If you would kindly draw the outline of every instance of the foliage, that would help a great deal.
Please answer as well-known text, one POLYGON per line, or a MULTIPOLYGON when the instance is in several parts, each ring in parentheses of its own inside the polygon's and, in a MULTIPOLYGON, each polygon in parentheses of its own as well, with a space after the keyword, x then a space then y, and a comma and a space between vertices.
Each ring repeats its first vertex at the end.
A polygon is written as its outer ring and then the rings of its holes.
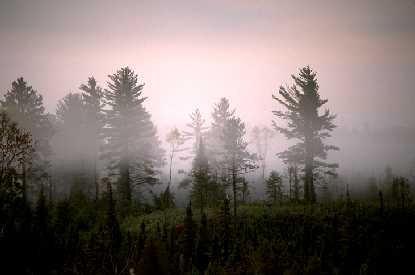
POLYGON ((285 87, 281 86, 279 90, 280 97, 272 96, 286 111, 273 111, 273 114, 278 118, 287 122, 287 127, 279 126, 274 120, 273 124, 275 129, 289 139, 295 139, 300 141, 287 150, 279 154, 280 158, 289 163, 299 163, 304 166, 305 173, 304 188, 304 197, 307 202, 316 202, 316 197, 314 184, 316 173, 334 173, 333 169, 337 168, 338 164, 330 164, 325 162, 328 150, 339 150, 336 146, 323 144, 323 140, 331 136, 330 132, 336 127, 333 122, 335 118, 327 108, 321 115, 318 110, 329 100, 320 98, 319 89, 319 85, 317 81, 316 74, 309 66, 301 68, 298 76, 292 75, 295 85, 285 87))
POLYGON ((33 149, 32 148, 32 139, 30 134, 26 131, 18 128, 17 124, 12 122, 6 112, 2 111, 0 114, 0 166, 0 185, 1 193, 7 192, 13 190, 15 191, 18 180, 16 176, 16 172, 21 169, 24 163, 28 162, 33 149))
POLYGON ((221 187, 218 183, 214 181, 212 177, 207 155, 206 156, 205 143, 201 137, 197 153, 193 161, 192 174, 192 181, 190 197, 194 206, 200 208, 200 212, 202 213, 206 207, 211 207, 215 206, 218 201, 221 197, 223 193, 221 187))
POLYGON ((208 129, 205 125, 204 127, 205 121, 203 118, 198 108, 197 110, 196 108, 195 112, 191 113, 190 116, 191 122, 185 125, 190 129, 187 131, 183 131, 183 136, 185 140, 188 140, 193 139, 193 154, 196 154, 199 148, 199 146, 200 140, 206 136, 206 130, 208 129))
MULTIPOLYGON (((166 188, 157 195, 150 189, 154 204, 148 203, 144 195, 137 200, 137 193, 146 192, 144 185, 158 182, 156 167, 163 162, 155 127, 143 105, 145 99, 141 94, 143 87, 135 73, 127 67, 110 76, 107 90, 103 91, 92 77, 81 88, 82 94, 69 94, 60 101, 56 117, 45 116, 41 97, 21 79, 15 82, 2 105, 7 112, 1 112, 0 247, 3 271, 9 274, 270 274, 405 274, 411 268, 414 243, 415 216, 412 187, 406 178, 393 174, 391 168, 387 168, 381 185, 373 178, 366 182, 359 195, 352 181, 344 183, 345 191, 313 204, 301 203, 299 182, 305 175, 305 198, 307 202, 315 202, 314 183, 321 183, 328 195, 330 185, 341 183, 333 177, 335 165, 324 163, 328 150, 337 148, 322 143, 334 127, 332 115, 327 111, 320 116, 318 109, 328 101, 320 99, 315 73, 308 66, 302 69, 299 76, 294 76, 295 86, 280 89, 281 98, 274 98, 288 110, 274 113, 280 118, 288 120, 288 128, 276 126, 276 130, 300 141, 279 155, 288 167, 289 200, 284 195, 283 175, 273 170, 265 183, 267 200, 247 200, 252 180, 245 174, 255 168, 258 159, 264 173, 269 130, 253 130, 258 158, 249 152, 244 121, 236 116, 227 99, 223 98, 216 104, 212 115, 213 121, 208 132, 198 109, 191 116, 190 131, 183 133, 177 128, 170 132, 167 139, 171 146, 170 166, 185 137, 193 139, 195 152, 192 164, 190 202, 186 208, 175 208, 175 195, 170 188, 171 178, 166 188), (60 168, 68 173, 46 174, 48 181, 40 180, 32 202, 24 198, 24 183, 36 176, 30 171, 31 159, 45 151, 31 143, 41 139, 41 133, 34 134, 42 119, 54 120, 57 132, 55 138, 70 139, 58 145, 69 154, 76 153, 76 169, 70 170, 64 162, 60 168), (61 187, 61 178, 72 181, 72 190, 53 197, 53 186, 61 187), (26 102, 30 108, 19 111, 23 118, 17 125, 9 117, 12 109, 25 107, 26 102), (29 114, 33 114, 33 129, 24 127, 29 114), (231 201, 226 193, 228 186, 232 190, 233 216, 231 212, 231 201)), ((44 140, 49 142, 46 126, 44 140)))
POLYGON ((92 182, 94 183, 95 199, 98 200, 100 191, 99 188, 99 177, 97 169, 100 153, 100 149, 103 145, 103 129, 105 125, 104 105, 104 94, 102 88, 98 86, 94 77, 89 77, 87 84, 82 84, 79 88, 82 92, 82 99, 85 110, 86 140, 87 146, 90 150, 88 158, 92 165, 91 169, 92 173, 92 182))
POLYGON ((282 185, 282 181, 281 176, 275 171, 271 171, 270 175, 266 181, 266 193, 268 197, 269 202, 273 204, 276 204, 277 202, 281 204, 282 202, 283 194, 282 185))
POLYGON ((45 109, 43 105, 43 97, 34 89, 21 77, 14 81, 13 80, 11 89, 6 92, 4 96, 4 100, 0 102, 2 109, 7 113, 11 120, 18 124, 21 129, 30 133, 32 140, 33 150, 30 157, 31 163, 24 163, 22 167, 22 180, 24 196, 34 194, 27 194, 30 186, 39 191, 39 186, 46 181, 50 173, 49 169, 50 163, 49 163, 51 151, 50 144, 50 140, 54 132, 49 116, 45 113, 45 109))
POLYGON ((146 184, 153 184, 153 167, 161 163, 162 152, 159 146, 160 142, 157 137, 155 127, 151 121, 150 116, 142 104, 146 98, 141 96, 144 84, 138 84, 138 77, 129 67, 119 69, 115 74, 109 76, 108 89, 106 89, 104 94, 106 102, 110 109, 106 111, 107 116, 106 126, 104 130, 106 140, 107 140, 105 153, 102 155, 109 160, 109 169, 113 172, 109 175, 118 177, 117 189, 119 196, 121 208, 128 209, 131 205, 132 195, 135 185, 146 184))
POLYGON ((169 158, 169 181, 168 186, 170 187, 172 183, 172 168, 174 157, 177 154, 186 150, 187 149, 181 147, 184 143, 184 138, 180 132, 177 128, 173 128, 166 136, 166 140, 170 147, 169 158))

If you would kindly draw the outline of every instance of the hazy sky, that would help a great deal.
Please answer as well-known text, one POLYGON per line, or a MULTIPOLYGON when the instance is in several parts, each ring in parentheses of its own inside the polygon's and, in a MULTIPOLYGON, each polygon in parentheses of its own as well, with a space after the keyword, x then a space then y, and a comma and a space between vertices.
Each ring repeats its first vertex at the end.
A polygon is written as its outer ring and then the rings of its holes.
POLYGON ((353 146, 362 146, 354 132, 362 129, 373 134, 384 136, 389 147, 380 153, 375 147, 371 149, 378 158, 391 157, 383 162, 394 162, 391 152, 404 152, 415 157, 415 90, 413 81, 415 76, 415 0, 287 1, 250 0, 126 1, 42 1, 0 0, 0 92, 4 93, 18 76, 24 76, 30 84, 43 94, 48 111, 54 112, 57 101, 69 92, 78 92, 79 85, 92 75, 105 87, 108 75, 122 66, 131 66, 146 84, 143 94, 149 97, 146 104, 161 132, 172 126, 182 126, 188 118, 188 114, 198 106, 206 117, 210 114, 213 104, 223 96, 228 97, 240 116, 250 125, 261 123, 270 126, 272 118, 271 112, 277 105, 271 99, 271 94, 277 92, 279 85, 290 82, 290 74, 295 73, 299 67, 309 64, 318 72, 322 96, 329 99, 328 107, 338 115, 338 141, 343 148, 339 156, 346 165, 356 161, 351 159, 351 147, 364 155, 362 148, 353 147, 350 135, 355 137, 353 146), (395 139, 396 132, 400 139, 395 139))

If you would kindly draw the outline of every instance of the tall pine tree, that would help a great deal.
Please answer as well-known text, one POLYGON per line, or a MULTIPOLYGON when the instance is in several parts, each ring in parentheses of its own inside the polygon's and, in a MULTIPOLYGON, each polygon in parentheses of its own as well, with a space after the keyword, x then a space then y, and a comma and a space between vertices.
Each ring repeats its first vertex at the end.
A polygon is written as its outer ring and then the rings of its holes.
POLYGON ((51 150, 49 143, 54 131, 43 106, 43 97, 35 90, 21 77, 12 82, 12 87, 4 96, 4 101, 0 101, 3 110, 7 112, 11 119, 19 125, 19 127, 27 131, 32 135, 34 152, 31 157, 32 161, 29 167, 24 163, 22 171, 24 197, 26 197, 29 182, 36 183, 42 183, 48 179, 49 161, 51 150))
MULTIPOLYGON (((64 182, 60 186, 69 186, 71 191, 80 192, 88 194, 90 190, 86 184, 86 171, 85 167, 87 146, 85 142, 85 110, 81 95, 78 93, 68 93, 63 99, 59 101, 56 112, 57 126, 57 133, 53 139, 53 143, 55 150, 55 155, 56 159, 54 162, 56 173, 60 175, 59 180, 64 182)), ((63 190, 62 191, 67 192, 68 190, 63 190)))
POLYGON ((237 193, 240 188, 240 184, 242 183, 240 175, 246 173, 251 170, 257 168, 256 163, 256 156, 249 153, 247 149, 248 144, 245 140, 245 125, 240 118, 232 117, 226 122, 223 134, 224 146, 224 166, 227 170, 228 175, 230 180, 233 198, 233 207, 234 217, 237 213, 237 204, 238 198, 237 193))
POLYGON ((184 143, 184 139, 182 135, 179 130, 175 127, 166 135, 166 140, 170 147, 169 154, 169 179, 168 186, 169 190, 172 183, 172 168, 175 155, 187 149, 181 147, 184 143))
POLYGON ((100 148, 103 144, 103 130, 105 123, 105 117, 103 109, 104 107, 104 96, 102 88, 98 86, 94 77, 89 77, 87 83, 80 86, 80 90, 82 90, 82 99, 84 103, 85 113, 85 121, 86 141, 89 155, 88 158, 92 165, 92 181, 94 185, 95 199, 98 200, 100 190, 99 189, 99 180, 97 168, 99 158, 100 148))
POLYGON ((205 124, 205 120, 203 119, 199 109, 196 109, 191 115, 190 113, 191 122, 185 125, 190 129, 188 131, 184 131, 183 134, 185 140, 189 140, 192 139, 193 141, 193 154, 197 154, 200 141, 205 135, 205 133, 207 129, 208 128, 203 125, 205 124))
POLYGON ((338 150, 338 147, 324 144, 323 140, 331 136, 331 131, 337 126, 333 123, 335 116, 327 109, 322 113, 318 112, 322 106, 327 103, 328 99, 321 99, 316 74, 309 66, 301 68, 298 76, 292 75, 295 84, 286 87, 280 86, 279 93, 280 97, 272 96, 286 111, 273 111, 273 114, 278 118, 287 122, 287 127, 280 126, 274 121, 273 123, 276 130, 284 135, 289 139, 295 139, 299 141, 298 143, 283 153, 295 152, 300 159, 304 167, 305 174, 304 179, 304 197, 306 201, 312 203, 316 201, 316 197, 314 184, 316 168, 324 168, 325 172, 331 173, 339 165, 326 163, 327 153, 330 150, 338 150))
POLYGON ((206 145, 213 176, 215 181, 219 182, 223 185, 227 185, 227 173, 226 169, 223 164, 224 162, 224 148, 225 146, 223 136, 227 121, 234 116, 235 110, 231 110, 230 107, 229 100, 225 98, 221 98, 219 103, 215 104, 214 109, 212 113, 212 123, 208 132, 207 135, 206 145))
POLYGON ((226 98, 222 98, 219 103, 215 105, 212 115, 213 122, 208 133, 208 154, 212 169, 213 180, 220 183, 225 187, 230 186, 233 197, 234 214, 236 215, 237 203, 237 195, 241 181, 239 176, 244 173, 256 167, 256 159, 254 155, 250 154, 247 150, 248 143, 245 140, 246 131, 245 126, 241 119, 235 116, 235 110, 231 110, 229 102, 226 98))
POLYGON ((133 186, 148 183, 154 183, 154 166, 161 163, 162 153, 160 146, 160 142, 156 135, 156 129, 150 119, 150 115, 142 105, 146 98, 142 96, 142 90, 145 84, 139 84, 137 75, 129 67, 119 69, 114 75, 109 75, 108 87, 105 91, 105 96, 106 102, 110 108, 107 112, 107 118, 105 131, 106 145, 105 153, 103 156, 107 158, 109 163, 110 176, 114 176, 118 177, 118 182, 117 189, 119 196, 119 201, 121 208, 128 209, 131 204, 132 196, 133 186))
POLYGON ((207 206, 208 207, 215 206, 220 199, 223 195, 223 190, 219 184, 211 179, 209 164, 204 142, 202 137, 200 140, 196 156, 193 162, 192 173, 192 181, 191 198, 194 206, 199 207, 202 214, 207 206))

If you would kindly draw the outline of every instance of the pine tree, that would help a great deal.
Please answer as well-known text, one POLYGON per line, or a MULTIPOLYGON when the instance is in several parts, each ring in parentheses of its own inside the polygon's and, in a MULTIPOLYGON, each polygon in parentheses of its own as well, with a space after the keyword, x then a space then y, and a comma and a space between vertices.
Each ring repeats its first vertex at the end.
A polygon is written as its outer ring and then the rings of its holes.
POLYGON ((103 156, 107 158, 109 162, 110 176, 118 176, 117 190, 119 194, 120 208, 128 210, 131 205, 133 184, 138 185, 147 183, 151 184, 155 183, 153 167, 161 163, 162 151, 160 147, 160 142, 157 137, 155 127, 151 121, 149 113, 144 109, 143 102, 147 99, 141 96, 144 84, 138 84, 138 77, 129 67, 119 69, 115 74, 109 76, 110 81, 108 83, 109 89, 105 90, 105 96, 106 102, 110 108, 107 112, 107 118, 105 132, 107 142, 106 147, 106 151, 103 156))
POLYGON ((191 130, 187 131, 184 131, 183 134, 185 140, 193 139, 193 154, 197 154, 199 147, 200 140, 205 137, 206 131, 208 128, 204 126, 205 122, 198 108, 190 115, 191 122, 185 125, 191 130))
POLYGON ((255 157, 247 151, 248 144, 245 140, 245 125, 241 120, 235 116, 235 110, 230 110, 229 102, 226 98, 222 98, 215 106, 212 116, 213 121, 207 136, 207 148, 213 183, 216 182, 224 187, 223 190, 230 185, 233 197, 234 213, 236 215, 237 207, 238 193, 240 182, 240 175, 247 172, 252 169, 256 168, 255 157))
POLYGON ((11 120, 17 123, 19 127, 29 132, 32 137, 34 149, 31 158, 32 162, 28 167, 25 163, 22 168, 22 181, 25 199, 28 188, 28 182, 39 183, 47 179, 47 174, 49 167, 49 157, 51 153, 50 142, 53 132, 52 126, 45 111, 43 104, 43 99, 40 94, 30 86, 29 87, 22 77, 12 82, 12 88, 4 96, 4 101, 0 101, 2 108, 10 116, 11 120))
POLYGON ((191 198, 194 206, 199 207, 201 214, 204 212, 205 207, 214 205, 216 201, 216 197, 219 193, 219 186, 215 182, 211 181, 210 174, 208 159, 206 154, 205 147, 204 143, 202 138, 201 138, 196 156, 193 162, 192 173, 192 181, 191 198))
POLYGON ((172 181, 172 170, 173 162, 175 155, 183 151, 187 149, 185 149, 181 147, 184 143, 184 138, 183 138, 181 133, 180 132, 177 128, 173 128, 166 136, 166 140, 170 147, 169 158, 169 184, 168 182, 169 191, 172 181))
POLYGON ((281 203, 282 201, 282 194, 283 196, 282 189, 282 179, 278 172, 274 171, 273 170, 270 174, 270 175, 266 181, 266 192, 268 199, 272 204, 276 204, 277 202, 281 203))
POLYGON ((107 206, 105 218, 104 231, 104 238, 106 246, 106 254, 109 258, 105 261, 108 263, 108 267, 111 273, 116 271, 118 268, 119 255, 122 241, 122 237, 120 227, 116 213, 115 205, 115 201, 113 195, 111 183, 107 180, 107 206))
POLYGON ((85 141, 86 138, 85 133, 85 111, 84 104, 80 93, 68 93, 63 99, 58 102, 56 113, 57 125, 57 134, 54 138, 54 142, 56 149, 55 151, 57 158, 55 165, 60 164, 60 169, 56 169, 63 173, 60 180, 64 181, 62 185, 70 186, 70 192, 82 192, 86 194, 90 193, 87 184, 85 164, 86 160, 86 153, 88 145, 85 141), (64 182, 68 180, 70 182, 64 182))
POLYGON ((234 116, 235 110, 230 110, 229 100, 225 98, 221 98, 220 102, 214 106, 214 110, 212 114, 212 123, 210 128, 207 134, 206 147, 208 153, 210 166, 211 164, 212 173, 215 178, 214 180, 225 186, 228 184, 228 173, 224 165, 224 146, 225 148, 224 139, 224 130, 226 126, 227 121, 234 116))
POLYGON ((288 167, 288 172, 290 191, 290 199, 294 201, 295 202, 299 202, 300 198, 300 189, 301 189, 300 185, 300 181, 298 171, 298 167, 296 163, 290 163, 288 167))
POLYGON ((82 95, 85 111, 85 126, 87 147, 90 154, 89 158, 92 163, 92 180, 94 184, 95 200, 98 200, 99 196, 99 183, 97 167, 99 156, 100 148, 103 144, 103 130, 105 123, 105 118, 103 110, 104 106, 103 97, 103 92, 102 88, 98 86, 94 77, 89 77, 87 84, 82 84, 79 89, 83 91, 82 95))
POLYGON ((240 181, 238 181, 240 175, 249 171, 250 170, 257 168, 255 161, 256 161, 256 157, 248 152, 247 149, 248 144, 245 140, 245 125, 239 118, 233 117, 226 122, 223 134, 224 146, 224 164, 230 178, 233 197, 233 203, 234 217, 237 213, 237 193, 240 181))
POLYGON ((272 111, 277 118, 288 121, 288 125, 286 128, 278 126, 275 120, 273 123, 276 130, 290 139, 296 139, 300 141, 279 156, 283 159, 288 159, 284 154, 288 154, 300 159, 305 171, 304 182, 304 197, 306 201, 312 203, 316 201, 316 197, 314 185, 314 173, 316 168, 327 168, 326 172, 330 173, 339 165, 324 162, 327 157, 327 151, 332 150, 338 150, 338 147, 324 144, 323 140, 331 136, 330 132, 336 127, 334 123, 335 115, 332 115, 327 108, 323 114, 319 114, 319 109, 329 100, 320 98, 319 87, 315 72, 308 66, 301 69, 298 76, 292 75, 295 85, 285 87, 281 86, 279 92, 281 98, 273 95, 273 98, 287 110, 285 111, 272 111))

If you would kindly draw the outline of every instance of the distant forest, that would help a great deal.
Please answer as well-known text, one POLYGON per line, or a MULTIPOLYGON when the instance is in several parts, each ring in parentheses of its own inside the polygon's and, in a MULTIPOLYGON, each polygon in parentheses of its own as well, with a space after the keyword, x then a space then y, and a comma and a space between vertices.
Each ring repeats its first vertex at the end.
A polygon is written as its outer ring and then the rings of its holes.
POLYGON ((55 115, 45 112, 42 95, 22 78, 18 78, 0 101, 1 140, 0 147, 0 257, 4 274, 297 274, 409 274, 415 241, 415 217, 414 196, 415 178, 396 174, 387 166, 383 178, 356 178, 359 187, 354 191, 337 175, 338 163, 328 161, 329 152, 342 149, 329 142, 332 132, 336 127, 336 116, 328 108, 328 99, 320 97, 317 73, 307 65, 292 75, 291 84, 283 85, 269 98, 275 102, 272 127, 258 126, 249 131, 227 98, 222 98, 213 106, 210 126, 197 108, 191 115, 185 129, 171 128, 165 139, 168 148, 163 147, 150 113, 144 106, 146 99, 145 86, 134 71, 125 66, 108 76, 105 89, 91 76, 79 88, 79 93, 70 93, 58 102, 55 115), (290 146, 281 152, 272 152, 269 143, 278 136, 288 139, 290 146), (268 166, 270 155, 276 155, 285 165, 283 172, 268 166), (262 197, 252 196, 253 185, 264 189, 262 197), (190 169, 176 169, 177 161, 188 162, 190 169), (185 194, 183 201, 187 208, 178 207, 178 193, 185 194))

